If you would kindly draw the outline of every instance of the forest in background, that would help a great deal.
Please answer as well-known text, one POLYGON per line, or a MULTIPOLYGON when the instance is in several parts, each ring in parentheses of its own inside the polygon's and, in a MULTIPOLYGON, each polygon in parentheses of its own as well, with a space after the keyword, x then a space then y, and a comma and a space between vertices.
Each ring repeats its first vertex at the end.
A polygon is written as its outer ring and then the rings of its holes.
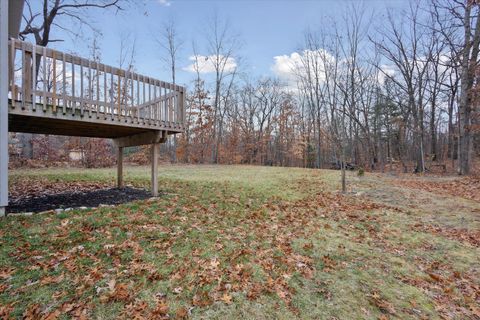
MULTIPOLYGON (((411 1, 409 9, 401 12, 389 11, 374 15, 358 6, 347 6, 343 15, 326 21, 321 29, 306 29, 302 40, 291 38, 292 43, 301 43, 287 70, 288 80, 269 77, 254 79, 243 69, 239 54, 243 39, 235 33, 229 22, 215 15, 207 25, 208 56, 202 56, 193 42, 195 80, 188 84, 186 133, 171 138, 162 148, 169 161, 187 163, 249 164, 319 168, 338 168, 342 165, 369 170, 399 169, 408 172, 418 172, 451 169, 461 174, 470 174, 474 169, 475 160, 480 154, 480 111, 478 105, 478 59, 480 44, 480 4, 473 0, 434 1, 411 1), (207 77, 201 72, 207 58, 213 75, 207 77), (231 60, 240 61, 232 67, 231 60)), ((72 152, 80 153, 79 164, 89 167, 112 165, 115 161, 113 146, 108 140, 22 135, 12 135, 10 147, 11 165, 28 165, 34 159, 41 162, 72 161, 72 152)), ((47 46, 52 42, 49 27, 63 9, 60 2, 45 1, 47 10, 42 16, 32 11, 28 0, 24 30, 20 34, 25 40, 32 36, 37 44, 47 46)), ((178 66, 178 52, 187 46, 173 21, 164 25, 156 41, 171 72, 171 82, 175 83, 178 66)), ((120 68, 135 70, 135 57, 142 54, 135 49, 135 42, 125 37, 120 54, 120 68)), ((133 162, 145 163, 148 159, 148 149, 138 148, 128 151, 133 162)), ((128 1, 100 1, 101 9, 122 8, 128 1)), ((72 7, 68 7, 68 13, 81 18, 86 11, 72 7)), ((94 42, 91 52, 91 59, 99 59, 101 51, 94 42)))

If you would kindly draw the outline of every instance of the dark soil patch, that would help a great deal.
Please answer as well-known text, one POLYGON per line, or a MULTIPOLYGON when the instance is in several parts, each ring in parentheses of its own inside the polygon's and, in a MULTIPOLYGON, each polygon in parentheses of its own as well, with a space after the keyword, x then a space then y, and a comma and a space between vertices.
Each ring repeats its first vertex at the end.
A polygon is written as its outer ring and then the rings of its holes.
POLYGON ((32 212, 40 212, 62 208, 97 207, 101 205, 116 205, 133 201, 146 199, 151 197, 151 193, 148 190, 126 187, 121 189, 113 188, 79 192, 80 191, 60 193, 49 195, 18 197, 9 199, 9 205, 6 209, 7 213, 32 212))

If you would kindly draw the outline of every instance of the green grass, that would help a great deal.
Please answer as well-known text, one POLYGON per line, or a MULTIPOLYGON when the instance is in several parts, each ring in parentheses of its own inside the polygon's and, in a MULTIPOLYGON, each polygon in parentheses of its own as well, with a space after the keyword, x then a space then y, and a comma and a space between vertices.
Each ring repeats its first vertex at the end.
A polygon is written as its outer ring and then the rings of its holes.
MULTIPOLYGON (((66 319, 83 314, 89 319, 131 319, 134 315, 182 317, 186 314, 192 319, 374 319, 381 318, 414 319, 418 318, 439 319, 446 316, 462 319, 474 316, 479 297, 471 294, 480 283, 478 266, 479 248, 461 236, 429 231, 428 226, 438 226, 467 233, 477 231, 479 204, 468 200, 399 187, 387 176, 366 174, 364 178, 349 174, 349 195, 338 195, 339 172, 289 168, 242 166, 161 166, 159 184, 162 195, 154 200, 139 201, 115 207, 24 217, 9 217, 0 221, 0 317, 20 318, 34 312, 46 316, 56 311, 66 319), (462 209, 452 216, 453 205, 462 209)), ((30 181, 77 181, 111 183, 115 180, 114 169, 42 169, 11 172, 10 184, 14 184, 26 179, 30 181)), ((150 173, 147 167, 127 167, 125 181, 136 186, 148 186, 150 173)))

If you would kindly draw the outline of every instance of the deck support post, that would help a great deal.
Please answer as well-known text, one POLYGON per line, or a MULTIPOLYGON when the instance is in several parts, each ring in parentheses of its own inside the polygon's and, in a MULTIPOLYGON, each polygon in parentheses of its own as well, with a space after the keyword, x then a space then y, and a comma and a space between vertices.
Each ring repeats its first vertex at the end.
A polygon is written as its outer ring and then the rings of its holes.
POLYGON ((8 5, 9 1, 0 1, 0 217, 5 216, 5 208, 8 204, 8 73, 8 31, 9 27, 8 10, 8 5))
POLYGON ((117 188, 122 188, 124 187, 123 174, 123 147, 118 147, 117 150, 117 188))
POLYGON ((152 187, 151 185, 152 194, 153 198, 158 196, 158 164, 159 148, 160 144, 158 143, 153 143, 151 146, 151 162, 152 160, 151 169, 151 181, 152 187))

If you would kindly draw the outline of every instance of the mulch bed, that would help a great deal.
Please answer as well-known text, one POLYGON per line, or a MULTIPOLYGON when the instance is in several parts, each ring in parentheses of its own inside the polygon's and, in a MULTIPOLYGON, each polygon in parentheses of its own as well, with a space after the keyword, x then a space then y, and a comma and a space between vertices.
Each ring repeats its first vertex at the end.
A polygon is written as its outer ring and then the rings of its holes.
POLYGON ((101 205, 116 205, 133 201, 151 198, 151 194, 148 190, 126 187, 121 189, 114 188, 84 191, 76 191, 53 194, 40 195, 34 196, 14 197, 9 199, 9 205, 6 209, 7 213, 34 212, 40 212, 62 208, 97 207, 101 205))

